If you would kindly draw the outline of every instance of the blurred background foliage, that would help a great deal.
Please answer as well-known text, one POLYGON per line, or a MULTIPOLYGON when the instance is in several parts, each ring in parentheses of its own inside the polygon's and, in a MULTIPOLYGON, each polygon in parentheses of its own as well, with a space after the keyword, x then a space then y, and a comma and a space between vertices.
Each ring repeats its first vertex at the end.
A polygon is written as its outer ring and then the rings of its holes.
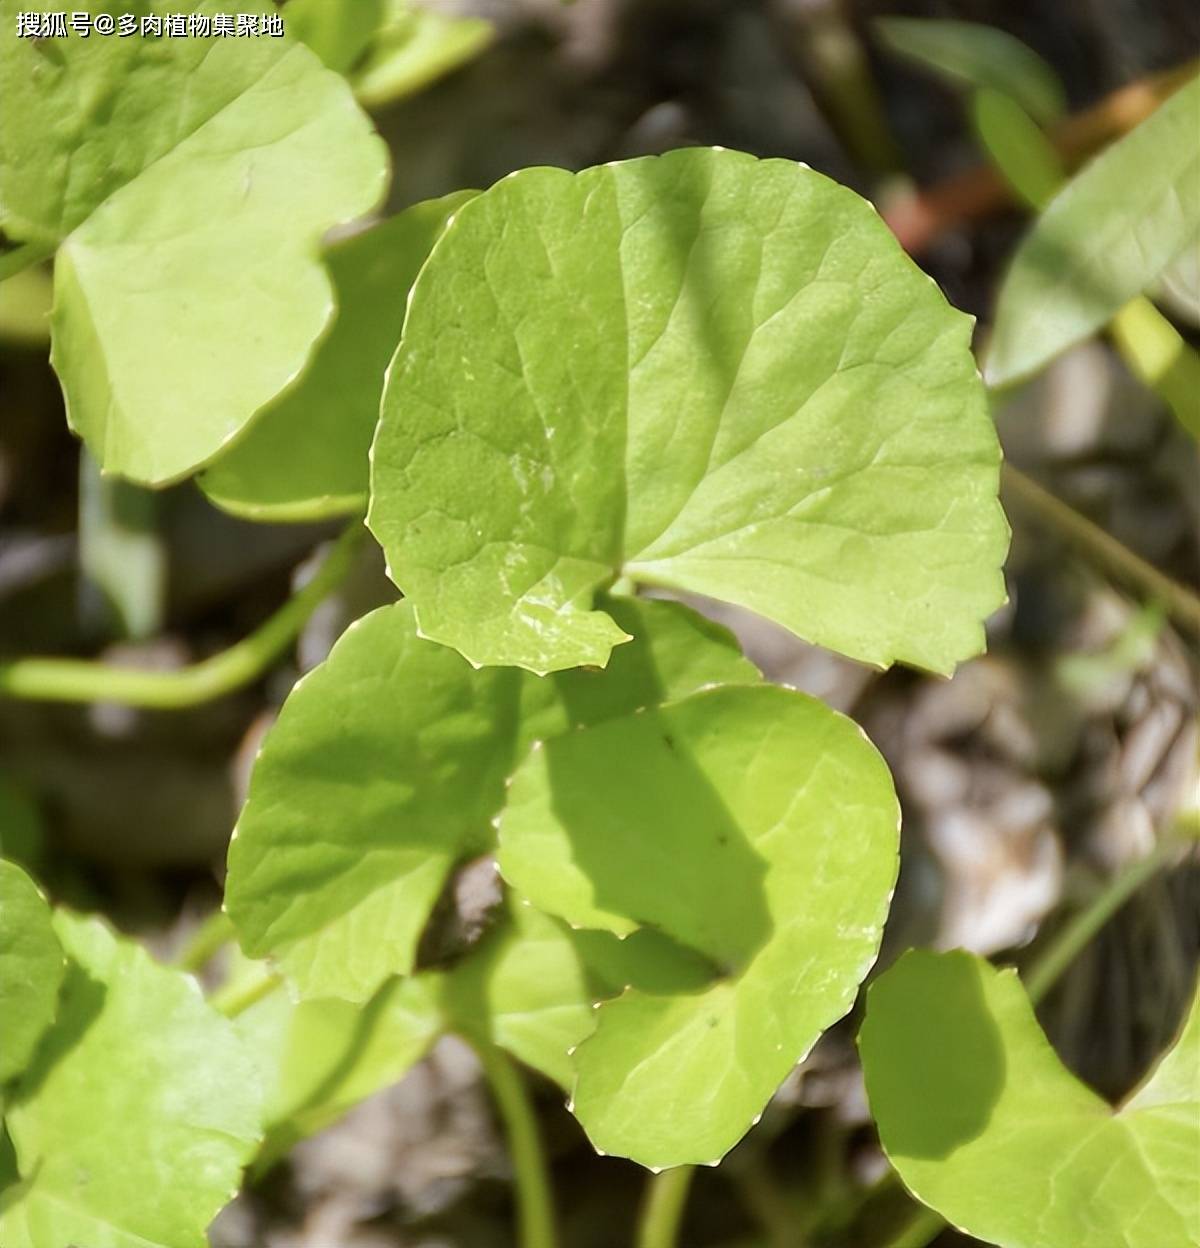
MULTIPOLYGON (((987 163, 965 94, 945 70, 961 52, 918 47, 895 16, 985 23, 1033 48, 1053 74, 997 45, 983 61, 1057 137, 1059 157, 1070 166, 1132 126, 1158 102, 1163 77, 1200 54, 1200 7, 1184 0, 574 0, 482 0, 419 4, 395 0, 287 0, 288 27, 350 80, 392 149, 395 174, 389 212, 538 163, 577 167, 695 143, 801 160, 868 195, 953 303, 977 316, 984 342, 1003 271, 1029 216, 987 163)), ((856 716, 888 757, 905 807, 904 866, 883 959, 914 943, 1024 957, 1197 805, 1198 637, 1129 585, 1096 545, 1067 544, 1034 498, 1007 496, 1014 529, 1007 607, 989 622, 989 652, 944 682, 899 669, 883 676, 807 646, 742 612, 700 604, 732 627, 768 676, 810 690, 856 716)), ((66 430, 59 388, 45 358, 49 274, 34 268, 0 286, 0 654, 63 652, 170 670, 222 650, 260 624, 290 594, 299 566, 334 527, 250 525, 216 511, 191 483, 154 494, 101 477, 66 430)), ((395 595, 372 548, 308 623, 293 652, 253 686, 182 713, 0 701, 0 852, 30 868, 58 900, 99 910, 169 954, 217 904, 225 847, 256 747, 295 678, 322 658, 347 621, 395 595)), ((402 1082, 294 1150, 217 1221, 212 1242, 222 1248, 509 1244, 511 1217, 505 1155, 471 1056, 446 1043, 402 1082)), ((1135 555, 1193 591, 1200 587, 1200 462, 1166 399, 1141 382, 1118 332, 1075 348, 996 408, 1007 458, 1135 555)), ((900 1193, 871 1187, 885 1170, 870 1124, 853 1049, 854 1017, 830 1032, 776 1098, 759 1128, 720 1167, 697 1180, 682 1241, 689 1245, 866 1245, 893 1219, 900 1193)), ((1051 1036, 1071 1067, 1110 1098, 1128 1090, 1170 1038, 1193 980, 1200 947, 1200 870, 1192 860, 1150 882, 1086 951, 1040 1009, 1051 1036)), ((584 1248, 628 1245, 642 1178, 635 1166, 595 1157, 548 1085, 539 1097, 564 1213, 564 1242, 584 1248)), ((1200 319, 1195 256, 1175 266, 1154 298, 1178 333, 1195 345, 1200 319)))

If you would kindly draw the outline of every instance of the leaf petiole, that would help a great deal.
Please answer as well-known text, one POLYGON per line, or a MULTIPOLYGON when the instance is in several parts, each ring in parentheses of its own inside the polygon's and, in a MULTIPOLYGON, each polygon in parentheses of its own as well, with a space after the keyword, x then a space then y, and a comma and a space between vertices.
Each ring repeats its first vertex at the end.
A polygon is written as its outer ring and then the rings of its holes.
POLYGON ((520 1248, 556 1248, 558 1243, 549 1177, 533 1105, 520 1071, 501 1049, 485 1042, 470 1039, 490 1089, 495 1106, 504 1125, 517 1194, 520 1248))
POLYGON ((102 662, 75 659, 30 657, 0 662, 0 697, 77 703, 112 702, 149 709, 185 709, 216 698, 255 680, 281 655, 298 634, 318 605, 347 575, 364 530, 356 524, 345 530, 310 580, 255 632, 221 653, 180 670, 164 672, 115 667, 102 662))

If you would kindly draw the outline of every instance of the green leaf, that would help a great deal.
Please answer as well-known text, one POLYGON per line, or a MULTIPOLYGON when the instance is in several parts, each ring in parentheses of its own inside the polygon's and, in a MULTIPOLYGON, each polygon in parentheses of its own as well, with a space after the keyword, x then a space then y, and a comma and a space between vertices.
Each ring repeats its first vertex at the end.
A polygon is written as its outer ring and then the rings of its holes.
POLYGON ((418 205, 364 233, 331 248, 326 257, 339 307, 332 330, 318 346, 300 379, 257 417, 248 430, 200 478, 200 485, 211 500, 227 510, 260 521, 297 521, 365 510, 368 481, 368 453, 378 415, 386 368, 400 338, 409 288, 449 216, 475 193, 464 191, 418 205))
POLYGON ((674 603, 613 601, 615 617, 644 636, 639 644, 626 647, 607 673, 577 671, 544 681, 510 669, 476 671, 455 652, 418 637, 408 603, 383 608, 356 622, 335 647, 327 661, 296 685, 264 745, 230 852, 226 904, 247 955, 273 958, 303 996, 338 996, 365 1001, 389 975, 410 972, 421 931, 453 865, 487 850, 494 842, 492 820, 504 803, 505 781, 533 740, 719 682, 748 682, 758 674, 740 655, 728 634, 674 603))
POLYGON ((3 1021, 3 1043, 0 1047, 0 1084, 22 1072, 56 1013, 59 991, 65 971, 63 952, 52 925, 50 908, 32 880, 15 864, 0 859, 0 1017, 3 1021))
POLYGON ((845 1014, 876 954, 896 874, 899 812, 886 767, 856 725, 812 698, 780 687, 710 689, 675 703, 557 737, 535 750, 514 778, 500 828, 500 865, 504 877, 541 909, 575 925, 629 937, 649 929, 705 958, 715 978, 707 987, 684 994, 650 986, 632 987, 597 1010, 596 1029, 575 1051, 574 1109, 596 1148, 657 1167, 714 1162, 744 1134, 788 1072, 829 1025, 845 1014))
POLYGON ((490 44, 495 33, 490 22, 476 17, 454 17, 405 0, 388 0, 385 16, 363 60, 357 65, 352 77, 357 98, 366 106, 376 108, 414 94, 473 59, 490 44))
POLYGON ((1065 178, 1065 170, 1057 151, 1028 112, 1010 97, 993 90, 983 89, 973 95, 971 105, 972 120, 976 133, 996 168, 1021 200, 1038 209, 1045 204, 1061 186, 1065 178))
POLYGON ((566 926, 510 894, 507 903, 508 916, 443 980, 442 995, 449 1027, 479 1042, 495 1044, 564 1087, 570 1088, 573 1076, 569 1054, 593 1028, 595 992, 580 949, 566 926))
POLYGON ((956 84, 993 89, 1016 100, 1027 112, 1042 122, 1052 122, 1063 114, 1066 100, 1058 75, 1042 58, 1019 39, 998 28, 971 22, 898 17, 877 18, 874 27, 884 44, 892 50, 932 70, 956 84))
POLYGON ((261 1068, 266 1095, 265 1117, 266 1139, 255 1161, 260 1170, 287 1152, 295 1143, 323 1129, 368 1096, 398 1081, 427 1051, 442 1025, 432 978, 390 980, 363 1006, 332 998, 293 1003, 284 992, 275 992, 240 1015, 234 1025, 261 1068))
POLYGON ((507 901, 508 917, 484 937, 479 946, 442 979, 441 993, 448 1028, 477 1041, 497 1045, 569 1090, 574 1082, 573 1052, 595 1027, 595 1003, 634 986, 665 992, 687 992, 705 986, 713 970, 702 958, 648 928, 623 941, 604 931, 573 931, 562 922, 544 914, 510 891, 507 901))
POLYGON ((916 951, 906 954, 871 987, 859 1041, 871 1105, 887 1155, 910 1191, 968 1234, 1010 1248, 1076 1248, 1085 1244, 1120 1244, 1127 1248, 1184 1248, 1200 1241, 1200 1190, 1196 1165, 1200 1150, 1200 1008, 1194 1001, 1182 1037, 1141 1089, 1115 1111, 1064 1068, 1043 1034, 1015 971, 998 971, 971 954, 916 951))
POLYGON ((330 69, 345 74, 359 61, 371 43, 385 15, 387 0, 288 0, 285 17, 288 34, 310 47, 330 69))
POLYGON ((1200 76, 1176 92, 1144 122, 1089 163, 1054 197, 1017 250, 1000 292, 985 371, 989 385, 1001 386, 1023 379, 1107 323, 1122 306, 1151 285, 1200 233, 1200 152, 1193 138, 1200 105, 1200 76))
MULTIPOLYGON (((0 93, 6 102, 0 127, 0 222, 11 238, 57 247, 52 359, 62 381, 70 422, 105 469, 151 484, 176 480, 209 460, 295 377, 333 312, 330 284, 316 251, 326 229, 370 210, 383 191, 387 154, 343 82, 302 46, 274 39, 99 37, 34 40, 14 38, 16 0, 0 0, 0 93)), ((239 7, 207 0, 193 9, 203 15, 239 7)), ((182 6, 155 3, 134 9, 178 12, 182 6)))
POLYGON ((229 1022, 209 1009, 191 978, 155 964, 141 947, 116 937, 102 923, 59 913, 55 918, 56 930, 70 960, 58 1016, 22 1080, 14 1085, 5 1116, 23 1182, 5 1193, 0 1209, 0 1242, 7 1248, 203 1248, 206 1226, 237 1189, 241 1170, 260 1138, 261 1099, 254 1067, 229 1022))
POLYGON ((897 658, 942 672, 983 647, 982 619, 1002 601, 1007 528, 996 498, 999 451, 969 347, 970 324, 908 259, 868 203, 806 167, 719 150, 693 149, 585 170, 528 169, 506 179, 458 212, 414 285, 402 344, 391 367, 373 452, 370 525, 386 551, 393 577, 413 602, 422 635, 452 645, 476 664, 516 664, 538 673, 605 661, 626 634, 592 597, 616 577, 702 593, 753 608, 808 639, 881 666, 897 658))

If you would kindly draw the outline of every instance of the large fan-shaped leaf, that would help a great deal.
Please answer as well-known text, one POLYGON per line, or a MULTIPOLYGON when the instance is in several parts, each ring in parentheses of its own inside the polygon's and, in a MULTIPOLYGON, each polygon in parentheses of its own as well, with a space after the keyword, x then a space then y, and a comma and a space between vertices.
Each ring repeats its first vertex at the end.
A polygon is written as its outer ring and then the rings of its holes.
MULTIPOLYGON (((387 155, 342 80, 305 48, 285 40, 78 36, 43 41, 14 38, 16 0, 0 0, 0 92, 5 102, 0 130, 0 220, 10 237, 57 249, 52 357, 66 395, 69 418, 104 468, 151 484, 175 479, 206 462, 297 374, 334 309, 329 283, 316 251, 326 229, 369 210, 383 191, 387 155)), ((126 7, 133 14, 190 11, 203 18, 240 7, 211 0, 189 5, 144 2, 126 7)), ((95 2, 75 8, 98 13, 112 7, 95 2)))
POLYGON ((986 361, 986 376, 992 385, 1006 384, 1031 375, 1057 355, 1101 328, 1130 299, 1152 286, 1181 251, 1200 236, 1200 149, 1194 139, 1200 110, 1200 76, 1184 86, 1127 136, 1105 149, 1053 198, 1017 251, 998 298, 994 330, 986 361))
POLYGON ((50 909, 32 880, 15 864, 0 860, 0 1011, 3 1039, 0 1049, 0 1084, 23 1070, 55 1014, 65 967, 63 952, 52 925, 50 909))
POLYGON ((0 1242, 7 1248, 204 1248, 206 1226, 237 1189, 240 1172, 260 1137, 261 1098, 255 1068, 229 1022, 206 1006, 193 979, 155 964, 140 947, 116 937, 98 921, 57 914, 55 928, 70 960, 57 1020, 38 1049, 33 1064, 13 1089, 5 1113, 21 1180, 0 1206, 0 1242))
POLYGON ((846 1012, 875 956, 897 869, 898 809, 885 765, 854 724, 807 696, 772 686, 710 690, 669 705, 558 737, 536 749, 514 778, 500 830, 500 865, 504 875, 538 907, 573 924, 626 936, 649 928, 706 958, 714 980, 688 993, 636 986, 598 1008, 596 1030, 576 1049, 574 1109, 596 1147, 657 1167, 716 1160, 744 1134, 787 1073, 828 1026, 846 1012))
POLYGON ((871 987, 860 1043, 870 1101, 888 1157, 913 1193, 967 1233, 1008 1248, 1077 1248, 1081 1245, 1121 1245, 1125 1248, 1189 1248, 1200 1241, 1200 1005, 1194 1002, 1180 1040, 1143 1087, 1116 1111, 1064 1069, 1041 1030, 1015 972, 996 970, 972 954, 909 952, 871 987))
POLYGON ((999 451, 969 347, 970 325, 905 256, 868 203, 805 167, 723 151, 694 149, 571 173, 544 168, 518 173, 462 208, 413 287, 404 337, 391 369, 375 444, 370 521, 426 635, 456 647, 475 663, 520 665, 538 672, 606 661, 623 630, 592 603, 594 592, 622 571, 634 580, 701 592, 749 606, 811 640, 879 665, 900 659, 943 672, 983 646, 981 620, 1004 599, 999 571, 1008 535, 996 498, 999 451))
POLYGON ((339 306, 332 330, 317 347, 301 379, 257 417, 250 429, 199 478, 202 489, 221 507, 256 520, 305 520, 365 509, 368 484, 368 452, 377 420, 386 367, 400 338, 409 288, 450 214, 475 193, 464 191, 414 206, 402 214, 330 249, 327 259, 339 306))
POLYGON ((504 803, 504 783, 533 740, 719 682, 744 682, 758 678, 727 633, 675 603, 612 602, 615 617, 642 637, 606 672, 573 672, 545 681, 511 669, 476 671, 456 653, 417 636, 408 604, 381 609, 353 625, 324 664, 296 686, 264 746, 230 853, 226 903, 247 954, 275 957, 303 995, 367 999, 389 975, 411 971, 418 939, 453 863, 488 849, 494 839, 491 821, 504 803))

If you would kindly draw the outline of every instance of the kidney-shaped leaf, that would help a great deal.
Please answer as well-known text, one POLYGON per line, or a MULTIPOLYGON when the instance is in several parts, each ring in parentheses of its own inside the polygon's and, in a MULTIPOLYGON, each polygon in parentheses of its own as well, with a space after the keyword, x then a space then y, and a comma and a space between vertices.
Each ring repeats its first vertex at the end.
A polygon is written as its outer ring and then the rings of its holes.
POLYGON ((1003 385, 1029 376, 1066 349, 1098 330, 1130 299, 1152 286, 1182 250, 1200 236, 1200 148, 1195 141, 1196 119, 1200 112, 1199 76, 1180 89, 1136 129, 1098 155, 1053 198, 1017 251, 1000 292, 985 371, 990 385, 1003 385))
POLYGON ((43 1040, 27 1073, 14 1086, 5 1113, 21 1183, 6 1193, 0 1216, 0 1242, 7 1248, 203 1248, 207 1224, 238 1189, 240 1172, 260 1137, 261 1096, 254 1066, 230 1024, 204 1002, 193 979, 155 964, 141 948, 112 934, 103 924, 59 913, 54 923, 69 960, 58 1019, 43 1040))
POLYGON ((999 971, 971 954, 916 951, 907 954, 871 987, 859 1040, 871 1106, 890 1160, 911 1192, 967 1233, 1008 1248, 1077 1248, 1081 1245, 1119 1244, 1127 1248, 1189 1248, 1200 1241, 1200 1009, 1195 1001, 1177 1044, 1138 1092, 1115 1110, 1066 1070, 1042 1033, 1025 992, 1014 971, 999 971))
POLYGON ((53 928, 49 907, 30 877, 15 864, 0 859, 0 1017, 3 1021, 3 1041, 0 1045, 0 1084, 24 1069, 47 1027, 53 1022, 65 966, 63 952, 53 928))
POLYGON ((970 320, 949 307, 863 199, 803 166, 717 150, 694 149, 571 173, 543 168, 516 173, 462 208, 415 283, 402 343, 390 371, 373 452, 371 527, 384 546, 393 577, 414 603, 422 634, 454 646, 476 664, 517 664, 537 672, 605 662, 625 632, 591 599, 620 572, 636 581, 695 591, 750 607, 814 641, 878 665, 900 659, 943 672, 983 645, 981 621, 1004 597, 999 573, 1008 534, 996 497, 999 451, 969 347, 970 320))
MULTIPOLYGON (((70 36, 46 41, 14 38, 16 3, 2 0, 0 163, 0 220, 10 237, 57 250, 52 358, 65 391, 69 419, 105 469, 152 484, 176 479, 209 460, 298 373, 333 310, 330 282, 319 261, 318 242, 327 228, 370 210, 383 191, 387 154, 343 81, 303 46, 273 39, 70 36)), ((244 7, 207 0, 199 5, 135 5, 140 11, 192 11, 199 18, 244 7)), ((85 11, 106 12, 112 7, 92 2, 85 11)))
POLYGON ((400 338, 409 288, 450 214, 475 193, 468 190, 417 205, 394 218, 331 248, 326 258, 336 291, 338 310, 333 328, 317 347, 301 379, 257 417, 247 432, 202 475, 199 483, 207 495, 222 508, 261 521, 307 520, 365 509, 368 484, 368 454, 378 415, 386 368, 400 338))
POLYGON ((598 1008, 595 1031, 575 1050, 574 1110, 596 1147, 656 1167, 716 1161, 745 1133, 788 1072, 828 1026, 845 1013, 876 954, 896 874, 898 810, 887 768, 856 725, 817 701, 790 690, 763 686, 709 690, 666 706, 557 737, 534 751, 515 777, 500 828, 500 870, 537 907, 576 925, 630 937, 650 929, 707 959, 713 978, 709 986, 685 992, 636 985, 598 1008))
POLYGON ((640 634, 641 642, 624 648, 608 672, 578 671, 543 680, 515 670, 475 670, 454 651, 418 637, 407 602, 379 610, 356 623, 335 646, 328 660, 295 687, 264 745, 230 852, 225 903, 248 955, 274 958, 304 996, 339 996, 364 1001, 390 975, 411 971, 419 937, 453 864, 490 848, 494 835, 491 821, 504 803, 505 781, 533 740, 719 682, 747 682, 758 678, 726 632, 677 604, 613 602, 615 617, 640 634))

